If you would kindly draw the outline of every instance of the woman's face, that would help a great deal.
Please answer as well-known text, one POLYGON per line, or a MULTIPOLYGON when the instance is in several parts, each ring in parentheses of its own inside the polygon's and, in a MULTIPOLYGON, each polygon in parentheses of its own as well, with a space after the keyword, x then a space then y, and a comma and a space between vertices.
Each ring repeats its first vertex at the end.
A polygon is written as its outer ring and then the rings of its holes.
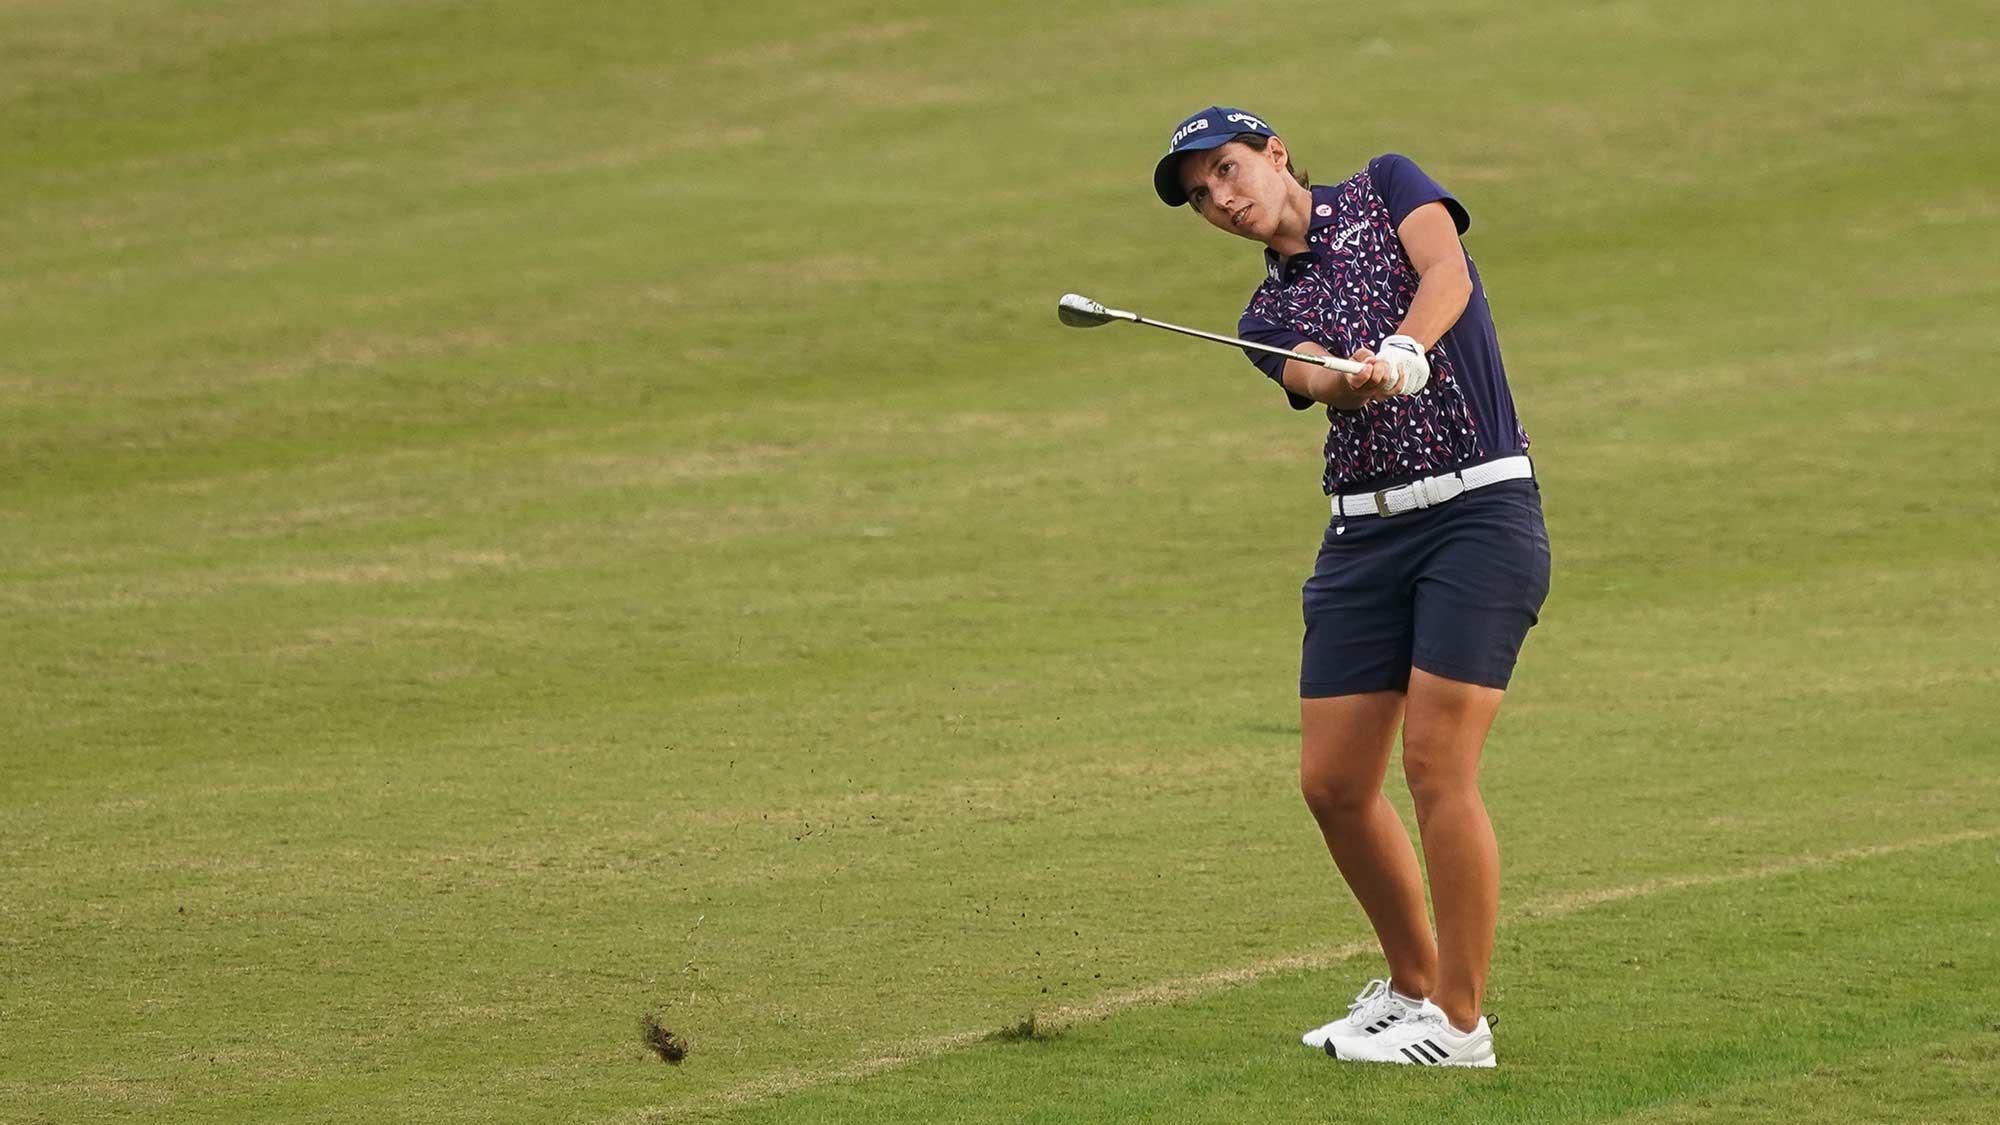
POLYGON ((1231 141, 1221 146, 1184 156, 1178 169, 1181 184, 1191 207, 1217 228, 1255 241, 1266 242, 1275 235, 1290 192, 1299 186, 1287 171, 1287 154, 1282 142, 1273 137, 1261 153, 1240 141, 1231 141))

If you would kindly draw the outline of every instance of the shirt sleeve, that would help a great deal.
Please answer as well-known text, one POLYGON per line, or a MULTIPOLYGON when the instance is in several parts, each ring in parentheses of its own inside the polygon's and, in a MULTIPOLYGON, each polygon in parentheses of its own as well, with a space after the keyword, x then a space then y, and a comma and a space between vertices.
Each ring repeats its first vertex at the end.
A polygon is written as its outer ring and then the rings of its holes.
POLYGON ((1387 204, 1392 227, 1399 227, 1412 211, 1430 202, 1442 202, 1452 216, 1458 233, 1462 235, 1470 228, 1469 215, 1461 203, 1406 156, 1392 153, 1379 156, 1369 162, 1367 170, 1374 188, 1387 204))
MULTIPOLYGON (((1300 344, 1308 341, 1307 337, 1279 326, 1267 320, 1246 312, 1239 321, 1238 336, 1243 339, 1271 346, 1294 349, 1300 344)), ((1283 383, 1283 371, 1287 360, 1283 357, 1244 348, 1244 353, 1250 361, 1283 389, 1292 408, 1296 410, 1306 409, 1314 405, 1313 400, 1292 393, 1283 383)))

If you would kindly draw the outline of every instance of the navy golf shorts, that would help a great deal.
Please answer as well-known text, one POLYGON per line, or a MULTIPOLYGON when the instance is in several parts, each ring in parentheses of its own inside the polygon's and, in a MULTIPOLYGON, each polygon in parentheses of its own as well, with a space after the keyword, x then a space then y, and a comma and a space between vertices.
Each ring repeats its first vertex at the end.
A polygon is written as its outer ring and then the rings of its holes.
POLYGON ((1336 517, 1326 531, 1312 578, 1303 586, 1304 633, 1299 694, 1306 699, 1407 688, 1411 666, 1448 679, 1497 688, 1506 688, 1528 629, 1536 623, 1550 583, 1550 550, 1536 482, 1520 478, 1469 491, 1441 505, 1396 516, 1336 517))

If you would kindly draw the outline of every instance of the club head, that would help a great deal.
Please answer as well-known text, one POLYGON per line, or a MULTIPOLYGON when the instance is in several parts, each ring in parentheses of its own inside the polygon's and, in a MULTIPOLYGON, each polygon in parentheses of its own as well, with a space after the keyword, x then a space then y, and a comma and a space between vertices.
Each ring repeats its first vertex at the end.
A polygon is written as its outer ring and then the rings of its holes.
POLYGON ((1094 327, 1109 323, 1115 319, 1133 319, 1132 314, 1109 309, 1094 300, 1071 292, 1062 296, 1058 303, 1058 316, 1063 324, 1074 327, 1094 327))

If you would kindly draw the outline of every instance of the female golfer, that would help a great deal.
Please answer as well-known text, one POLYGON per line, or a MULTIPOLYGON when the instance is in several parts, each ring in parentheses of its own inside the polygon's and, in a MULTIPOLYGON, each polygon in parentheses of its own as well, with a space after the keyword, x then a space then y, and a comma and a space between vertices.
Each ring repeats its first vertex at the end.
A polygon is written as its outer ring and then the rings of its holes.
POLYGON ((1525 435, 1518 424, 1480 277, 1458 239, 1470 222, 1463 206, 1405 156, 1383 155, 1343 182, 1314 188, 1266 121, 1239 110, 1213 106, 1180 124, 1155 172, 1156 193, 1170 206, 1188 205, 1213 226, 1264 245, 1265 276, 1239 323, 1242 338, 1313 354, 1337 354, 1364 362, 1359 375, 1246 351, 1299 409, 1323 403, 1329 422, 1322 482, 1333 512, 1303 597, 1305 628, 1301 666, 1302 791, 1335 862, 1371 923, 1387 960, 1388 977, 1368 983, 1344 1016, 1305 1034, 1304 1043, 1342 1059, 1429 1065, 1495 1066, 1493 1036, 1481 1009, 1497 915, 1499 853, 1477 783, 1480 754, 1523 642, 1548 591, 1550 553, 1525 435), (1407 831, 1381 788, 1399 726, 1435 912, 1435 935, 1426 914, 1423 877, 1407 831))

